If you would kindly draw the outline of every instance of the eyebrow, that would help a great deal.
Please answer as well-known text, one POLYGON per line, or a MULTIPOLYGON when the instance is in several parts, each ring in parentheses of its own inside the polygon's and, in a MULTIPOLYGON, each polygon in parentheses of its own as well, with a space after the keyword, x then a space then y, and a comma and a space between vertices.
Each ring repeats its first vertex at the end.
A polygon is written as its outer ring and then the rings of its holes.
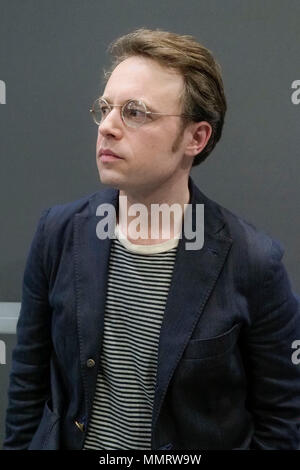
MULTIPOLYGON (((158 110, 156 109, 148 103, 145 99, 141 99, 145 104, 148 110, 152 112, 158 112, 158 110)), ((128 101, 131 100, 139 100, 139 98, 128 98, 128 99, 123 101, 123 103, 119 103, 122 105, 128 101)), ((102 98, 106 100, 109 104, 111 104, 111 100, 107 97, 102 95, 102 96, 99 97, 102 98)))

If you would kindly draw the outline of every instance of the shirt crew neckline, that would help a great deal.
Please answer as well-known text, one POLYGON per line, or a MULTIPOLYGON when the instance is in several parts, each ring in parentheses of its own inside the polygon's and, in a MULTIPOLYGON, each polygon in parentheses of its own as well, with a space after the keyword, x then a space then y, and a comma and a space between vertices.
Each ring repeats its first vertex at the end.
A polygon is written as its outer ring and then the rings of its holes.
POLYGON ((151 244, 143 245, 135 244, 129 241, 123 232, 120 228, 118 223, 116 223, 115 228, 115 236, 119 241, 128 251, 139 254, 153 254, 165 252, 170 250, 174 248, 178 245, 181 232, 179 233, 173 238, 157 244, 151 244))

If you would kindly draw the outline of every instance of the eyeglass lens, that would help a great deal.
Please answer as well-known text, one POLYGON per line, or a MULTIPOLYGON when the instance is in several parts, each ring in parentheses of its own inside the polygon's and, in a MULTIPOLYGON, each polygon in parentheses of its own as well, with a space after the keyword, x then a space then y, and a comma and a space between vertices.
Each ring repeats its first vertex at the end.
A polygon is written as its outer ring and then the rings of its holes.
MULTIPOLYGON (((144 103, 140 101, 136 100, 133 100, 126 102, 122 109, 122 113, 123 119, 126 124, 131 127, 136 127, 144 123, 147 117, 146 109, 144 103)), ((100 98, 101 99, 96 100, 94 104, 93 111, 94 119, 97 124, 101 123, 111 110, 112 108, 106 101, 100 98)))

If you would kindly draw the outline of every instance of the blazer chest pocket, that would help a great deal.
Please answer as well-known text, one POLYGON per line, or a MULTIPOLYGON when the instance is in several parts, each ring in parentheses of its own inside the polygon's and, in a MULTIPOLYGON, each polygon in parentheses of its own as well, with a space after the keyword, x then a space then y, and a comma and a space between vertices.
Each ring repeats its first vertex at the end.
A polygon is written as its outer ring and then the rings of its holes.
POLYGON ((214 337, 203 339, 191 339, 188 344, 183 354, 182 359, 200 359, 210 359, 215 360, 219 358, 225 357, 234 347, 238 339, 241 323, 236 323, 231 329, 220 335, 214 337))

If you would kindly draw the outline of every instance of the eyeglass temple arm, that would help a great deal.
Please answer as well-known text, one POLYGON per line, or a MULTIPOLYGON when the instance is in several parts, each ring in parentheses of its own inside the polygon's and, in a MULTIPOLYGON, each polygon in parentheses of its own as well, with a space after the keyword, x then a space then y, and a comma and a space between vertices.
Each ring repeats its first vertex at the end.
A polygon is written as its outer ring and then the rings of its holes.
POLYGON ((146 111, 146 114, 162 115, 169 116, 180 116, 191 117, 194 115, 184 114, 174 115, 174 114, 158 113, 159 112, 146 111))

